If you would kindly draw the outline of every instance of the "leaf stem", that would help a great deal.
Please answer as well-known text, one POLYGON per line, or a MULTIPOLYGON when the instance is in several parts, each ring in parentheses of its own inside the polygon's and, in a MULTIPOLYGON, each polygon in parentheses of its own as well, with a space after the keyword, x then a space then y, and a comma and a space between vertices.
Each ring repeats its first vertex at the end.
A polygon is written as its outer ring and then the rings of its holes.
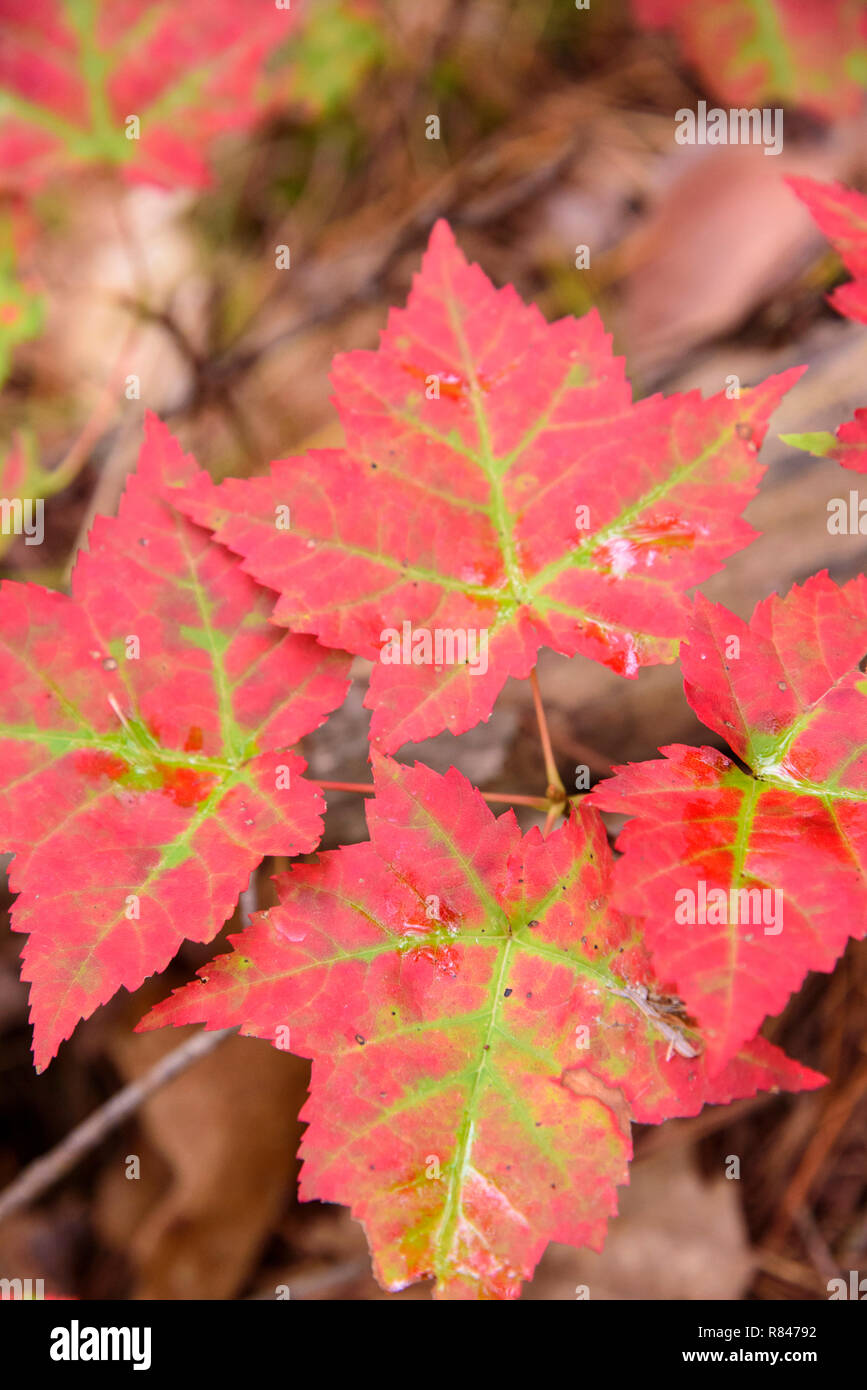
MULTIPOLYGON (((548 797, 536 797, 522 794, 482 792, 483 798, 490 803, 496 803, 522 805, 544 812, 549 812, 550 804, 548 797)), ((375 788, 374 783, 353 783, 316 779, 317 785, 325 790, 334 790, 364 794, 374 794, 375 788)))
POLYGON ((547 781, 547 795, 550 802, 559 807, 566 802, 565 788, 559 775, 554 756, 546 718, 541 697, 536 668, 532 669, 529 677, 544 758, 547 781))
POLYGON ((493 793, 481 792, 483 798, 490 803, 516 804, 531 807, 543 812, 549 810, 549 802, 547 797, 537 797, 526 795, 507 793, 493 793))

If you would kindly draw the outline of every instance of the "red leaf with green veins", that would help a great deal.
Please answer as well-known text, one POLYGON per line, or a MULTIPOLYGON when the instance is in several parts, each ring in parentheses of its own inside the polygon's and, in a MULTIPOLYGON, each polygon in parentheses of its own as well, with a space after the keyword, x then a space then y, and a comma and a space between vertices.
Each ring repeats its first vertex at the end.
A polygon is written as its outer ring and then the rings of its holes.
POLYGON ((374 710, 371 740, 386 752, 448 729, 457 735, 488 716, 507 676, 527 677, 541 645, 592 657, 631 677, 645 664, 674 660, 688 610, 684 590, 706 578, 756 534, 739 516, 764 472, 756 457, 770 413, 801 369, 771 379, 735 400, 689 394, 630 405, 629 389, 595 313, 549 324, 510 287, 496 291, 477 266, 468 265, 445 222, 437 225, 406 310, 392 312, 378 352, 357 351, 336 358, 332 379, 347 446, 276 462, 269 477, 229 481, 216 488, 203 473, 177 504, 244 559, 245 570, 280 593, 274 620, 376 662, 366 703, 374 710), (290 528, 274 523, 289 508, 290 528))
POLYGON ((24 978, 30 980, 36 1066, 42 1070, 77 1023, 123 986, 131 990, 167 964, 185 938, 207 942, 219 931, 263 855, 309 852, 320 839, 322 797, 302 776, 304 761, 286 749, 321 723, 346 694, 347 661, 308 639, 282 633, 269 622, 270 601, 226 553, 162 499, 167 489, 195 473, 195 465, 157 420, 150 418, 137 474, 130 479, 116 520, 98 518, 74 569, 71 598, 30 584, 4 583, 0 592, 0 632, 4 677, 0 699, 0 747, 4 777, 0 792, 0 844, 15 855, 10 872, 14 930, 31 933, 23 952, 24 978))
POLYGON ((257 88, 265 59, 285 40, 299 7, 280 8, 271 0, 246 6, 235 0, 189 0, 141 4, 121 0, 0 0, 0 22, 5 32, 0 64, 0 185, 31 190, 49 177, 66 175, 71 168, 96 164, 119 167, 127 177, 165 184, 201 186, 209 183, 209 170, 203 156, 218 133, 251 125, 267 107, 266 95, 257 88), (129 123, 130 116, 139 119, 139 129, 129 123))
MULTIPOLYGON (((806 178, 791 178, 787 181, 808 207, 819 226, 832 243, 854 280, 834 291, 828 301, 841 313, 857 321, 867 323, 867 197, 839 184, 822 184, 806 178)), ((821 457, 833 458, 844 467, 857 472, 867 472, 867 410, 857 410, 853 419, 839 426, 835 434, 826 431, 782 435, 785 442, 821 457)))
MULTIPOLYGON (((796 434, 788 434, 780 436, 784 442, 820 457, 832 458, 848 469, 862 473, 867 472, 867 410, 861 409, 855 411, 854 418, 838 427, 836 434, 828 432, 811 432, 796 434)), ((848 534, 849 521, 844 502, 844 515, 840 517, 838 534, 848 534)), ((829 532, 835 534, 832 518, 829 522, 829 532)), ((834 517, 829 504, 829 518, 834 517)))
POLYGON ((717 1068, 754 1032, 766 1014, 778 1012, 809 970, 830 971, 850 936, 862 937, 867 929, 867 683, 858 666, 867 649, 867 578, 861 576, 839 589, 824 573, 782 598, 774 595, 758 605, 749 624, 700 598, 682 658, 687 698, 698 716, 727 743, 744 767, 715 749, 676 745, 662 749, 666 760, 627 766, 597 787, 590 799, 601 808, 633 816, 617 843, 623 853, 615 873, 617 905, 646 915, 645 936, 659 974, 672 981, 707 1037, 710 1064, 717 1068))
POLYGON ((853 282, 836 289, 829 297, 830 302, 842 315, 867 323, 867 197, 838 183, 825 184, 803 177, 789 177, 786 181, 808 208, 820 229, 831 242, 847 269, 854 278, 853 282))
POLYGON ((810 1089, 823 1080, 759 1038, 710 1082, 696 1033, 684 1021, 663 1012, 634 924, 609 906, 611 854, 597 813, 583 810, 545 840, 537 828, 523 837, 511 812, 496 820, 478 794, 454 768, 445 776, 375 758, 376 798, 367 808, 372 843, 337 850, 277 878, 280 905, 261 914, 201 976, 150 1013, 141 1028, 204 1021, 209 1028, 231 1025, 313 1059, 310 1099, 305 1108, 301 1197, 347 1203, 366 1228, 380 1281, 391 1290, 434 1276, 440 1298, 515 1298, 550 1239, 600 1248, 631 1158, 630 1122, 653 1123, 768 1088, 810 1089))
POLYGON ((710 89, 730 104, 750 106, 776 100, 808 108, 825 117, 836 118, 854 114, 860 109, 867 72, 867 21, 863 0, 714 0, 712 5, 688 0, 632 0, 636 20, 650 28, 672 30, 687 60, 695 66, 710 89))

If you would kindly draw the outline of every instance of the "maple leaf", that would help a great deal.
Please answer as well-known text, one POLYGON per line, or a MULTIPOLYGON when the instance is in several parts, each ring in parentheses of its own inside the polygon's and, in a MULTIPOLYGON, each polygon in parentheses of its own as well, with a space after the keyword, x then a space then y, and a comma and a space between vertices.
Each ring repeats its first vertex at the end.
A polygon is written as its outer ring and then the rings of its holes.
POLYGON ((710 1082, 694 1029, 656 1010, 648 959, 632 923, 609 906, 612 858, 599 815, 584 809, 546 839, 537 828, 523 837, 511 811, 496 820, 478 792, 453 768, 443 777, 420 765, 410 769, 374 755, 376 798, 366 806, 372 842, 343 848, 277 878, 280 905, 256 915, 250 927, 233 939, 234 949, 149 1013, 139 1029, 201 1021, 213 1029, 227 1024, 313 1059, 310 1098, 303 1110, 301 1198, 345 1202, 366 1228, 379 1280, 390 1290, 433 1275, 439 1298, 515 1298, 550 1239, 600 1248, 631 1158, 630 1122, 653 1123, 763 1089, 816 1087, 824 1078, 792 1061, 763 1039, 754 1040, 724 1072, 710 1082))
POLYGON ((701 720, 727 743, 743 768, 715 748, 674 745, 661 749, 665 760, 626 766, 598 785, 589 799, 599 807, 631 816, 617 843, 623 853, 615 872, 617 906, 645 914, 645 937, 659 974, 673 983, 704 1031, 711 1066, 721 1065, 770 1013, 777 1013, 810 970, 831 971, 849 936, 862 937, 867 929, 867 682, 857 667, 867 649, 867 578, 860 576, 839 589, 824 572, 782 598, 774 594, 757 606, 749 624, 699 596, 682 660, 687 700, 701 720))
POLYGON ((9 884, 19 895, 12 912, 13 929, 31 934, 22 954, 30 994, 36 1066, 42 1070, 77 1023, 122 986, 132 989, 167 964, 185 938, 206 942, 219 931, 263 855, 309 852, 321 836, 321 794, 301 776, 306 763, 286 748, 319 725, 346 693, 347 660, 269 623, 269 599, 208 536, 162 500, 168 485, 195 473, 195 465, 155 418, 150 417, 136 475, 129 480, 117 519, 98 518, 90 535, 90 551, 76 558, 71 597, 33 585, 5 582, 0 589, 0 635, 4 677, 0 699, 0 844, 14 855, 9 884))
POLYGON ((719 0, 711 5, 696 4, 693 0, 633 0, 633 11, 638 22, 650 28, 673 30, 688 61, 694 65, 710 88, 733 105, 752 105, 774 99, 811 109, 822 117, 837 118, 855 114, 860 109, 867 72, 867 17, 863 0, 824 0, 818 5, 806 0, 719 0))
MULTIPOLYGON (((835 289, 827 299, 842 315, 867 324, 867 197, 840 184, 823 184, 807 178, 788 178, 788 183, 808 207, 820 228, 833 244, 846 267, 855 278, 852 282, 835 289)), ((814 432, 781 435, 784 442, 820 457, 833 458, 846 468, 858 472, 867 472, 867 410, 856 410, 853 420, 840 425, 836 432, 814 432)))
POLYGON ((251 125, 268 106, 256 88, 265 58, 283 43, 299 11, 267 3, 244 6, 233 0, 194 0, 141 4, 128 0, 0 0, 4 41, 0 59, 0 168, 2 185, 30 191, 52 175, 65 175, 72 168, 95 164, 119 167, 128 178, 167 185, 205 186, 210 180, 203 154, 218 133, 251 125), (130 116, 139 119, 139 130, 127 123, 130 116))
POLYGON ((838 183, 824 184, 808 178, 790 176, 785 181, 806 205, 820 229, 831 242, 849 272, 855 277, 853 282, 835 289, 828 300, 841 314, 861 322, 867 322, 867 197, 838 183))
POLYGON ((867 472, 867 409, 857 409, 852 420, 841 424, 835 433, 821 431, 780 435, 783 442, 806 451, 818 457, 825 457, 833 459, 849 470, 862 473, 867 472))
POLYGON ((275 462, 269 476, 214 484, 203 472, 176 504, 244 559, 244 569, 279 593, 274 620, 376 662, 365 703, 374 710, 370 740, 383 752, 449 729, 457 735, 488 716, 507 677, 527 677, 541 645, 594 658, 632 678, 643 664, 675 660, 688 609, 685 593, 756 535, 740 515, 764 470, 756 457, 770 413, 803 369, 796 368, 730 400, 722 394, 704 401, 697 392, 630 405, 630 391, 596 313, 549 324, 509 286, 496 291, 477 265, 468 265, 445 222, 437 223, 406 310, 393 310, 379 349, 338 355, 331 374, 347 446, 275 462), (274 525, 289 508, 290 529, 274 525))

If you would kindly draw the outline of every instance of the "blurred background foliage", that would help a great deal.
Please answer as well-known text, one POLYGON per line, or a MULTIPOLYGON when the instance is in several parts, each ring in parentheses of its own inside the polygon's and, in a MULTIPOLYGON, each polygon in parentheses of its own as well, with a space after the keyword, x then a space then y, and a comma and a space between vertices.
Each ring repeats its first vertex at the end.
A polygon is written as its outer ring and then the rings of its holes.
MULTIPOLYGON (((718 392, 732 373, 746 384, 799 361, 811 367, 774 422, 780 432, 833 428, 865 402, 867 335, 829 309, 824 295, 846 275, 783 178, 794 173, 865 186, 864 4, 841 0, 769 4, 780 23, 772 36, 745 28, 746 0, 686 5, 677 0, 464 0, 297 0, 297 27, 260 63, 256 116, 219 137, 207 188, 131 181, 97 160, 26 188, 0 185, 0 495, 46 497, 44 545, 0 537, 2 573, 62 588, 95 513, 113 513, 140 444, 143 409, 156 410, 215 477, 263 471, 270 459, 341 439, 329 401, 328 368, 334 352, 375 345, 390 305, 402 303, 434 219, 447 216, 468 255, 554 318, 598 308, 640 394, 695 388, 718 392), (784 152, 771 158, 755 147, 682 147, 673 140, 677 109, 727 100, 785 106, 784 152), (290 269, 276 268, 279 246, 290 249, 290 269), (589 247, 589 266, 575 268, 578 247, 589 247)), ((362 1232, 343 1210, 295 1200, 297 1113, 306 1093, 307 1064, 261 1044, 236 1038, 152 1099, 41 1202, 0 1224, 0 1277, 30 1273, 77 1297, 270 1297, 287 1282, 294 1298, 427 1298, 425 1288, 386 1296, 372 1283, 362 1232), (126 1180, 124 1157, 142 1155, 142 1179, 126 1180)), ((832 976, 816 976, 767 1034, 832 1079, 825 1091, 801 1097, 764 1097, 639 1134, 633 1179, 602 1256, 552 1247, 525 1297, 567 1300, 583 1282, 600 1298, 824 1298, 826 1280, 867 1257, 867 949, 854 942, 832 976), (741 1182, 722 1177, 729 1154, 741 1156, 741 1182)), ((44 1077, 33 1075, 17 941, 4 926, 0 945, 0 1186, 179 1040, 175 1033, 132 1036, 136 1019, 215 950, 187 945, 166 977, 112 1003, 81 1027, 44 1077)), ((570 787, 577 762, 602 777, 614 762, 652 757, 660 743, 708 741, 684 700, 677 668, 652 668, 630 683, 589 662, 543 654, 539 671, 562 777, 570 787)), ((762 596, 826 567, 839 582, 866 568, 863 537, 828 537, 826 504, 844 485, 837 465, 796 453, 769 437, 765 484, 746 515, 763 536, 703 588, 744 616, 762 596)), ((536 791, 541 776, 527 691, 511 682, 488 725, 404 751, 442 770, 453 762, 485 789, 536 791)), ((314 776, 367 781, 366 667, 359 661, 348 704, 304 748, 314 776)), ((330 796, 325 846, 366 838, 359 798, 330 796)), ((14 72, 0 60, 0 149, 14 72)), ((260 901, 268 901, 273 860, 259 874, 260 901)))

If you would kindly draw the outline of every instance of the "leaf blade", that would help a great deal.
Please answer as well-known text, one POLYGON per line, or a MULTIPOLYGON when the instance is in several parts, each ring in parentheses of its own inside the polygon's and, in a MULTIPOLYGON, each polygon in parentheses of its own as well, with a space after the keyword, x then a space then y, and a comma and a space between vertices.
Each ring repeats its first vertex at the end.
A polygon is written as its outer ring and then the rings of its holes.
POLYGON ((280 905, 261 914, 206 974, 151 1011, 140 1028, 203 1021, 211 1028, 229 1023, 313 1058, 311 1096, 301 1116, 309 1123, 303 1144, 302 1198, 347 1202, 366 1227, 380 1280, 392 1290, 424 1277, 436 1277, 438 1298, 515 1298, 550 1238, 600 1248, 631 1155, 630 1120, 696 1112, 706 1099, 723 1100, 775 1084, 810 1087, 821 1080, 761 1042, 712 1082, 697 1056, 667 1058, 669 1040, 659 1014, 639 1008, 624 990, 648 980, 647 960, 631 923, 608 907, 611 859, 601 821, 586 811, 551 836, 521 835, 511 813, 496 821, 477 794, 453 768, 446 776, 376 761, 377 796, 369 807, 371 843, 333 851, 279 879, 280 905), (586 1050, 576 1041, 583 1026, 591 1039, 586 1050))
POLYGON ((163 489, 195 469, 162 425, 150 418, 137 475, 130 480, 116 520, 99 519, 91 534, 91 550, 76 561, 71 597, 8 581, 0 591, 0 636, 10 678, 0 696, 0 741, 6 773, 0 803, 4 847, 15 854, 9 880, 19 896, 12 913, 13 929, 30 934, 22 959, 31 990, 35 1059, 41 1070, 73 1027, 122 986, 134 990, 151 971, 164 968, 184 938, 209 940, 220 928, 265 853, 292 854, 312 849, 321 834, 321 794, 301 776, 305 763, 287 748, 324 720, 346 691, 347 660, 305 638, 280 633, 268 620, 270 601, 217 546, 163 501, 163 489))

